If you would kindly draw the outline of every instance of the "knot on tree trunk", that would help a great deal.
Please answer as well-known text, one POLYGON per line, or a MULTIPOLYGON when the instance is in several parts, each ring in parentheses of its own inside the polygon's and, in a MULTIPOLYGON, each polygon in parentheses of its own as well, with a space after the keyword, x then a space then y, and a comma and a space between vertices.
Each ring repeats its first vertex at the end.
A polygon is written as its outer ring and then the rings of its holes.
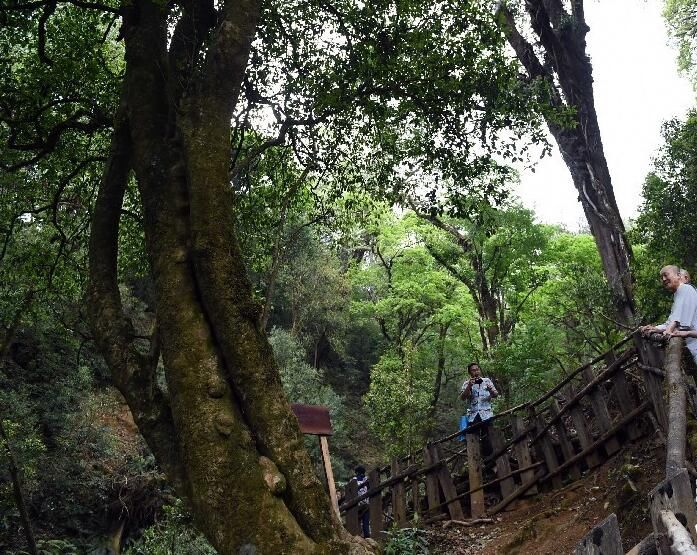
POLYGON ((218 376, 214 376, 208 381, 207 388, 207 392, 210 398, 222 398, 226 391, 227 387, 224 381, 218 376))
POLYGON ((218 432, 225 437, 229 437, 232 433, 234 425, 234 419, 228 414, 224 412, 219 412, 215 419, 215 427, 218 432))
POLYGON ((286 491, 286 478, 278 469, 274 462, 270 459, 262 455, 259 459, 259 463, 262 468, 263 477, 266 484, 272 494, 279 495, 286 491))

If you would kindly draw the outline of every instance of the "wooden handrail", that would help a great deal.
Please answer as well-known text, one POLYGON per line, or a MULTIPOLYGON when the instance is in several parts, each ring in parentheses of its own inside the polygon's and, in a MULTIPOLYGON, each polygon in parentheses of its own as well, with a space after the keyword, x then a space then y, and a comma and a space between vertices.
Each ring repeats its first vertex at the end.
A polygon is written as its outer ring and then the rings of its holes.
POLYGON ((596 357, 587 363, 581 366, 576 369, 549 391, 536 400, 530 403, 532 406, 536 406, 540 404, 551 397, 584 370, 599 362, 604 359, 607 354, 614 351, 626 343, 633 339, 633 336, 630 334, 614 345, 607 351, 596 357))
POLYGON ((460 435, 464 434, 468 431, 470 432, 480 428, 487 424, 489 424, 502 417, 513 413, 529 406, 529 403, 523 403, 497 414, 496 414, 486 421, 481 421, 469 426, 465 429, 451 434, 442 438, 429 442, 430 445, 434 445, 452 440, 460 435))
MULTIPOLYGON (((529 410, 550 398, 579 374, 604 358, 606 354, 617 349, 632 339, 631 334, 615 344, 611 349, 575 370, 549 391, 532 403, 522 403, 498 414, 485 422, 478 422, 467 429, 458 431, 428 443, 429 446, 449 441, 467 432, 471 432, 490 424, 496 420, 524 409, 529 410)), ((340 507, 342 513, 354 507, 363 500, 370 498, 405 479, 414 479, 444 465, 466 452, 465 447, 447 458, 436 463, 420 468, 414 463, 398 474, 371 488, 364 494, 344 502, 340 507)), ((624 366, 636 353, 636 349, 632 347, 621 354, 619 358, 586 385, 553 416, 543 429, 537 432, 532 440, 533 444, 572 407, 594 388, 618 371, 625 370, 624 366)), ((648 406, 649 402, 645 402, 625 417, 591 446, 539 480, 545 480, 562 471, 599 445, 648 406)), ((482 461, 486 467, 517 443, 525 439, 536 429, 532 423, 522 432, 516 435, 502 447, 482 461)), ((512 472, 447 501, 438 506, 444 506, 453 501, 458 500, 472 493, 528 470, 541 466, 544 463, 539 462, 528 467, 512 472)), ((414 455, 408 455, 399 459, 404 462, 414 455)), ((543 414, 547 409, 537 412, 543 414)), ((381 467, 377 470, 385 470, 381 467)))
POLYGON ((578 403, 581 399, 602 382, 606 380, 620 370, 624 371, 623 364, 629 359, 637 353, 634 349, 629 349, 584 387, 557 412, 550 420, 534 437, 531 442, 533 443, 540 439, 568 410, 578 403))
MULTIPOLYGON (((582 398, 585 394, 602 381, 619 370, 620 366, 630 358, 634 354, 634 349, 629 349, 614 362, 602 373, 586 386, 555 415, 549 422, 531 441, 532 444, 539 439, 562 415, 582 398)), ((497 458, 505 453, 509 448, 525 438, 529 434, 535 431, 535 423, 530 423, 525 430, 514 437, 499 449, 484 459, 482 464, 488 465, 497 458)))
POLYGON ((598 448, 612 436, 616 434, 619 430, 647 409, 651 405, 651 401, 645 401, 630 412, 592 444, 570 459, 566 461, 561 465, 540 479, 540 481, 544 481, 557 475, 590 453, 598 448))
POLYGON ((429 507, 428 512, 434 511, 441 508, 454 501, 462 499, 476 492, 501 482, 502 481, 517 475, 539 467, 545 464, 545 463, 541 461, 511 472, 501 477, 488 482, 461 494, 434 507, 429 507))
POLYGON ((682 353, 684 341, 681 337, 671 337, 666 350, 664 366, 668 391, 668 428, 666 442, 666 477, 670 477, 681 470, 685 465, 685 451, 687 418, 686 385, 681 366, 682 353))
POLYGON ((391 486, 398 483, 406 478, 414 478, 443 466, 446 462, 441 460, 427 466, 420 468, 416 465, 412 465, 400 473, 369 489, 364 494, 346 501, 339 506, 340 511, 343 512, 353 507, 363 500, 371 497, 391 486))

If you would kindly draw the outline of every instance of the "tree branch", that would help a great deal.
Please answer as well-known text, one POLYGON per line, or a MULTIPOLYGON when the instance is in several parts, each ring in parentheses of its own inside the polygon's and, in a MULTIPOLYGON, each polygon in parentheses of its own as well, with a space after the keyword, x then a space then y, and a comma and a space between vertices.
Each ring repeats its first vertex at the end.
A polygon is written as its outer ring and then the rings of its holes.
POLYGON ((110 156, 106 166, 94 209, 89 247, 89 283, 87 292, 89 316, 96 340, 111 370, 114 383, 126 399, 139 428, 159 462, 174 482, 180 486, 185 483, 183 468, 178 458, 177 437, 168 401, 156 384, 155 373, 160 352, 151 352, 150 356, 139 353, 134 344, 135 336, 131 322, 124 314, 117 279, 118 232, 122 203, 131 166, 131 153, 130 130, 125 115, 125 108, 121 108, 115 125, 110 156))
POLYGON ((33 11, 40 8, 44 8, 49 4, 53 3, 70 4, 83 8, 96 10, 117 15, 121 15, 121 10, 108 5, 94 2, 86 2, 79 0, 63 0, 59 2, 49 0, 47 1, 27 2, 23 4, 8 5, 0 6, 0 12, 15 11, 33 11))
POLYGON ((55 12, 56 6, 56 0, 48 0, 40 17, 38 23, 38 56, 41 61, 48 65, 52 65, 53 63, 51 59, 47 56, 45 51, 46 41, 46 24, 51 15, 55 12))
POLYGON ((506 3, 500 2, 497 10, 506 38, 516 53, 517 57, 531 78, 541 78, 547 80, 551 85, 553 82, 553 78, 550 72, 543 65, 538 58, 533 47, 520 33, 517 28, 514 17, 505 4, 506 3))

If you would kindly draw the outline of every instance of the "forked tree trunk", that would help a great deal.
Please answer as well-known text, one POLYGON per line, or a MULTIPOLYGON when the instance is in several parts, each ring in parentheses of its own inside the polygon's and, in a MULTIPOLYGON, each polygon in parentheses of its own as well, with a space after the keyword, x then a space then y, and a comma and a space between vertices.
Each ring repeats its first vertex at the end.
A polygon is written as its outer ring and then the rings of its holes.
POLYGON ((90 314, 97 341, 147 443, 191 509, 196 523, 219 553, 372 553, 373 545, 349 535, 333 515, 328 498, 314 473, 296 420, 285 397, 270 347, 259 321, 259 308, 254 302, 235 233, 229 173, 231 117, 243 77, 259 11, 256 0, 222 3, 216 19, 212 5, 186 4, 168 46, 166 5, 156 1, 127 4, 122 32, 126 47, 126 69, 121 108, 116 122, 111 154, 95 207, 90 246, 90 314), (136 349, 130 323, 123 315, 116 279, 119 217, 127 179, 132 168, 142 197, 147 252, 155 285, 158 332, 147 355, 136 349), (154 378, 161 350, 168 391, 160 391, 154 378))
POLYGON ((573 127, 560 125, 559 112, 548 112, 545 116, 549 129, 556 141, 569 170, 600 255, 605 275, 611 289, 618 318, 625 324, 634 324, 635 310, 633 295, 633 280, 630 268, 632 254, 615 198, 610 175, 604 153, 594 104, 592 66, 586 51, 586 35, 589 29, 585 21, 583 0, 570 0, 571 11, 567 12, 560 0, 525 0, 530 24, 538 39, 542 49, 545 63, 541 62, 532 46, 519 32, 511 12, 502 4, 499 11, 507 38, 531 80, 541 79, 548 88, 551 107, 573 110, 573 127))

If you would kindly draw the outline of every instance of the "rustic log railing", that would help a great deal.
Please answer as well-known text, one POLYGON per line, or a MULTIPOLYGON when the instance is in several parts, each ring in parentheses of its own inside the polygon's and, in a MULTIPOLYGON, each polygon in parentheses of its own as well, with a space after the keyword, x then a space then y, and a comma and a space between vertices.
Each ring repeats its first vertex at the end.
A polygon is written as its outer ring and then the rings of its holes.
MULTIPOLYGON (((697 418, 697 404, 694 400, 694 378, 683 373, 683 363, 684 341, 677 337, 670 338, 664 353, 659 350, 650 342, 636 334, 635 341, 641 362, 638 366, 643 372, 656 419, 665 433, 666 451, 665 478, 648 495, 653 532, 628 552, 627 555, 697 555, 697 514, 693 492, 687 467, 694 473, 694 469, 686 457, 686 437, 688 397, 693 415, 697 418), (667 411, 664 404, 663 377, 667 391, 667 411)), ((576 555, 606 554, 611 555, 624 555, 617 517, 613 514, 594 528, 577 544, 576 555)))
MULTIPOLYGON (((371 533, 376 539, 391 526, 407 526, 411 521, 421 524, 443 520, 479 519, 499 512, 521 497, 558 488, 596 467, 620 450, 621 446, 656 431, 654 423, 658 423, 661 432, 670 434, 667 424, 668 414, 663 395, 663 378, 651 369, 663 368, 663 353, 656 343, 637 335, 627 337, 606 352, 571 373, 535 401, 519 405, 497 415, 485 425, 481 423, 470 426, 462 439, 463 432, 456 432, 427 444, 421 452, 394 459, 390 465, 375 468, 369 475, 369 489, 364 495, 356 496, 355 491, 347 491, 340 508, 350 532, 359 534, 360 512, 370 511, 371 533), (480 432, 487 430, 488 441, 480 440, 480 432)), ((664 380, 672 385, 674 377, 664 380)))

